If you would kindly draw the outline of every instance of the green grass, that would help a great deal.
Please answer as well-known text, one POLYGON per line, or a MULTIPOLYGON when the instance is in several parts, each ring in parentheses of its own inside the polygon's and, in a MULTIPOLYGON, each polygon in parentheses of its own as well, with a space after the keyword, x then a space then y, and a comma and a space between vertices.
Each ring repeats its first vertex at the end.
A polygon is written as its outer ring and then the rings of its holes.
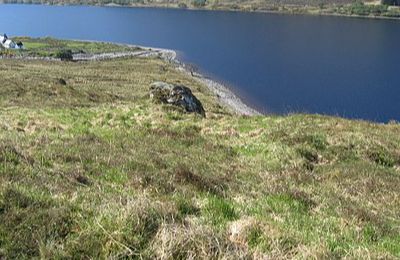
POLYGON ((0 258, 12 259, 45 258, 230 258, 366 258, 396 259, 400 257, 400 218, 399 214, 400 168, 400 125, 394 123, 385 125, 325 116, 298 114, 287 116, 238 116, 221 107, 206 87, 159 59, 130 58, 95 62, 77 62, 2 60, 0 67, 2 86, 0 90, 0 258), (155 104, 149 99, 148 92, 151 83, 160 80, 189 86, 204 105, 207 115, 205 119, 168 106, 155 104), (66 81, 66 85, 59 84, 60 77, 66 81))
POLYGON ((82 53, 95 54, 109 52, 115 52, 134 51, 139 50, 138 48, 116 45, 118 44, 96 42, 74 41, 60 40, 47 37, 45 38, 16 37, 15 37, 12 39, 17 42, 19 41, 23 42, 25 50, 14 51, 10 50, 0 50, 0 56, 16 56, 45 57, 52 57, 57 58, 57 54, 61 51, 66 50, 71 50, 74 54, 78 53, 82 53))

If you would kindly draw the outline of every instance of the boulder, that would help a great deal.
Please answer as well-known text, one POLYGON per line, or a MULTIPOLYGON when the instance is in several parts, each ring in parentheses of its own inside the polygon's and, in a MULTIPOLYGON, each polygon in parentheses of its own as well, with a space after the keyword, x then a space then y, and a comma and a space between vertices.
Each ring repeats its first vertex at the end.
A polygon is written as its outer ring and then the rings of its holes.
POLYGON ((65 86, 67 85, 67 83, 64 79, 60 78, 57 80, 58 85, 59 84, 65 86))
POLYGON ((204 117, 205 117, 205 111, 200 101, 194 96, 189 88, 184 86, 170 84, 163 82, 155 82, 151 84, 150 91, 150 98, 156 101, 161 103, 170 104, 181 107, 187 112, 193 113, 197 113, 204 117))

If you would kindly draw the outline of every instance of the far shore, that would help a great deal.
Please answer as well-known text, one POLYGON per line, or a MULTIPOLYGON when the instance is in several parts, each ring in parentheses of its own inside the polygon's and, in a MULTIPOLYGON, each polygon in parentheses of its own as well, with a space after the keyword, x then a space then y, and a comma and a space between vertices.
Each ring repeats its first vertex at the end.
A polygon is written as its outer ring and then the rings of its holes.
MULTIPOLYGON (((312 12, 313 9, 306 9, 310 7, 304 6, 295 6, 301 8, 306 8, 299 10, 294 9, 282 10, 269 10, 257 9, 253 10, 249 9, 235 9, 227 7, 221 7, 213 8, 207 7, 201 8, 191 7, 182 8, 178 6, 174 5, 162 5, 164 4, 156 5, 158 4, 147 5, 136 4, 130 5, 121 5, 112 3, 114 4, 98 5, 93 5, 91 6, 110 7, 114 7, 125 8, 123 7, 132 8, 148 8, 171 9, 176 9, 198 11, 205 11, 228 12, 235 12, 258 13, 272 14, 289 15, 295 15, 318 16, 324 16, 353 18, 385 20, 400 20, 400 17, 379 16, 367 15, 352 15, 336 13, 320 12, 312 12)), ((317 11, 323 11, 322 9, 317 11)), ((68 4, 65 5, 68 6, 68 4)))
MULTIPOLYGON (((142 4, 138 4, 122 5, 113 3, 107 4, 103 4, 83 5, 63 3, 61 4, 40 4, 43 5, 66 6, 92 6, 116 8, 148 8, 171 9, 189 10, 196 11, 205 11, 228 12, 236 12, 259 13, 271 14, 292 15, 320 16, 344 17, 349 18, 353 18, 385 20, 400 20, 400 16, 398 17, 394 17, 379 15, 368 15, 344 14, 332 12, 326 12, 326 9, 316 9, 311 6, 304 6, 300 5, 298 6, 282 5, 277 7, 285 9, 273 10, 260 9, 240 8, 232 8, 228 6, 209 7, 209 6, 204 7, 200 7, 188 6, 183 8, 178 6, 177 4, 162 4, 152 3, 148 5, 142 4)), ((0 3, 1 4, 15 4, 13 3, 0 3)), ((18 4, 29 4, 29 3, 15 3, 18 4)))

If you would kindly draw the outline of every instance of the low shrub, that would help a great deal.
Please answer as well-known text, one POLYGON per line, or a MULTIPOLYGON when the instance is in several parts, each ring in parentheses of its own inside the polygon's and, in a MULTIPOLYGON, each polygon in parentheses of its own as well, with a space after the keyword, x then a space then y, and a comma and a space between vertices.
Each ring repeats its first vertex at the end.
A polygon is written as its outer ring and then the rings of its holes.
POLYGON ((365 5, 365 4, 361 2, 358 2, 350 6, 350 13, 356 15, 380 15, 387 12, 388 6, 384 5, 365 5))
POLYGON ((73 59, 73 54, 71 50, 61 50, 56 53, 55 57, 62 60, 63 61, 72 61, 73 59))
POLYGON ((206 4, 206 0, 192 0, 192 5, 195 7, 204 7, 206 4))

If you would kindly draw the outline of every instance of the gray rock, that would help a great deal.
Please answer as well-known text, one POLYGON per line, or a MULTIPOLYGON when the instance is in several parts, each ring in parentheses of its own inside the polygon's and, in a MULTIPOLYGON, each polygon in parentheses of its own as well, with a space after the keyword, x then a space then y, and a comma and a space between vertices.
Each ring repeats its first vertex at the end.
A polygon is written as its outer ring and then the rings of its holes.
POLYGON ((64 79, 60 78, 57 80, 58 84, 65 86, 67 85, 67 83, 64 79))
POLYGON ((170 84, 163 82, 155 82, 151 84, 150 91, 150 98, 156 101, 161 103, 170 104, 184 108, 186 112, 192 112, 197 113, 205 117, 205 112, 203 107, 200 101, 193 95, 191 91, 188 87, 170 84))

